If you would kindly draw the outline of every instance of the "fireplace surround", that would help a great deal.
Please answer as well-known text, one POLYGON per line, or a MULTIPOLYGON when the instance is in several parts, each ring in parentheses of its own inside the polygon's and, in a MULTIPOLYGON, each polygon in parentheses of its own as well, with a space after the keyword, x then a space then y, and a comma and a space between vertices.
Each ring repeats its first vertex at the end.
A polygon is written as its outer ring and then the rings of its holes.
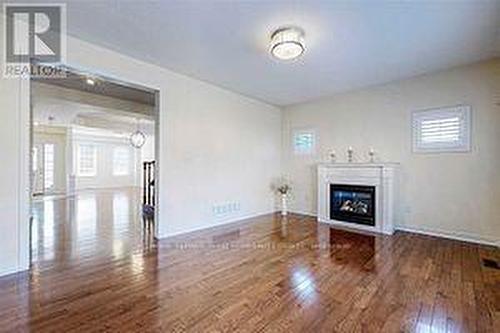
POLYGON ((318 221, 337 226, 389 234, 393 233, 396 219, 399 211, 398 202, 398 187, 399 163, 326 163, 318 165, 318 221))

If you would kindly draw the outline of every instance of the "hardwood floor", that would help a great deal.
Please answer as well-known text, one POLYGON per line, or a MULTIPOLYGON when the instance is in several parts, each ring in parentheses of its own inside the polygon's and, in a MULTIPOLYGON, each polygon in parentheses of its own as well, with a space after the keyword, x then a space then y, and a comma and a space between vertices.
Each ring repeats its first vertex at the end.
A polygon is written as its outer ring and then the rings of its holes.
POLYGON ((235 332, 493 332, 500 327, 500 270, 484 267, 481 258, 500 260, 499 249, 401 232, 391 237, 366 235, 329 228, 309 217, 294 215, 284 219, 277 215, 264 216, 234 224, 155 242, 143 231, 137 204, 139 194, 129 191, 103 191, 60 200, 48 200, 37 204, 33 240, 33 269, 29 272, 0 278, 0 332, 169 332, 235 332))

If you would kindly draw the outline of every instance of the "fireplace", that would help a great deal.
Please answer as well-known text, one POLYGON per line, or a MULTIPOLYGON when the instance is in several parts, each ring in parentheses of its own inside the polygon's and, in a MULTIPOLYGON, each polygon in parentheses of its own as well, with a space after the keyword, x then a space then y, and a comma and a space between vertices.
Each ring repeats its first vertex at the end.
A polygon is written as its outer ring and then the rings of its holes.
POLYGON ((375 226, 375 186, 352 185, 338 184, 330 184, 330 219, 347 222, 371 226, 375 226))
POLYGON ((398 190, 400 167, 398 163, 319 163, 318 168, 318 186, 317 203, 318 221, 335 226, 387 234, 393 234, 394 226, 400 210, 398 206, 399 200, 398 190), (351 203, 344 203, 348 200, 358 201, 354 208, 351 203))

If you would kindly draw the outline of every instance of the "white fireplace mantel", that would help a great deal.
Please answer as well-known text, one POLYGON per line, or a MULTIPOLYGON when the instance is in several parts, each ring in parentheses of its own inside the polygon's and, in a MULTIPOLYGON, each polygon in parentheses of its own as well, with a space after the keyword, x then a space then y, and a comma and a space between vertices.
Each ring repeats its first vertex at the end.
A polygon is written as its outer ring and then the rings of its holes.
POLYGON ((397 206, 398 198, 398 182, 400 165, 397 163, 322 163, 318 165, 318 221, 344 227, 387 234, 392 234, 394 229, 396 214, 399 210, 397 206), (375 226, 370 226, 348 222, 334 220, 330 218, 330 184, 339 184, 375 186, 375 226))

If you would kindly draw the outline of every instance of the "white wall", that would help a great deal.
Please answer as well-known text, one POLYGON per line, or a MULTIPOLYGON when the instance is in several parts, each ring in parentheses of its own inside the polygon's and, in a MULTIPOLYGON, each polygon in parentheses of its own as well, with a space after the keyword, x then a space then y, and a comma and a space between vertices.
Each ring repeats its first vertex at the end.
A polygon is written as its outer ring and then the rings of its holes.
POLYGON ((148 134, 146 134, 146 140, 144 144, 141 148, 140 151, 141 158, 141 162, 149 161, 153 161, 155 158, 155 150, 154 139, 155 141, 154 135, 148 134))
POLYGON ((29 197, 29 178, 22 178, 21 174, 29 174, 27 159, 29 146, 29 118, 27 113, 29 106, 27 98, 28 89, 25 82, 18 80, 10 80, 0 79, 0 101, 1 105, 0 118, 0 150, 2 163, 0 163, 0 210, 1 214, 0 225, 2 231, 0 235, 0 275, 10 273, 27 267, 28 248, 19 245, 28 245, 27 228, 28 215, 27 204, 29 197), (26 158, 20 154, 24 151, 26 152, 26 158))
POLYGON ((160 234, 165 235, 217 224, 227 221, 227 216, 222 219, 213 215, 213 206, 226 202, 239 202, 240 210, 229 219, 240 218, 274 211, 273 196, 270 189, 271 181, 280 174, 281 118, 279 109, 196 81, 186 82, 181 89, 174 93, 185 98, 178 98, 171 107, 172 112, 167 114, 167 127, 161 134, 160 145, 166 139, 168 145, 160 150, 165 153, 166 160, 160 159, 160 168, 166 168, 168 172, 161 172, 160 187, 167 191, 159 198, 167 212, 167 224, 160 227, 160 234))
MULTIPOLYGON (((280 110, 275 107, 131 58, 69 37, 68 42, 67 63, 72 66, 160 90, 160 123, 159 150, 160 173, 158 182, 159 188, 159 237, 165 237, 172 234, 215 225, 227 221, 212 216, 212 204, 224 201, 240 201, 240 210, 229 216, 231 220, 253 215, 271 212, 275 208, 269 188, 272 179, 280 174, 281 121, 280 110)), ((2 237, 0 241, 0 275, 28 267, 28 194, 29 108, 29 90, 26 81, 0 78, 0 100, 3 108, 0 114, 0 149, 3 161, 0 167, 0 202, 2 237)))
POLYGON ((401 162, 403 170, 402 191, 402 220, 398 222, 401 227, 462 237, 487 242, 499 242, 500 235, 500 59, 492 61, 365 89, 286 108, 283 113, 283 161, 285 173, 291 177, 294 187, 292 210, 316 214, 316 181, 315 162, 327 161, 329 149, 335 149, 341 161, 346 161, 345 152, 348 146, 353 146, 357 161, 368 161, 368 148, 373 147, 382 161, 401 162), (472 105, 472 153, 411 154, 411 111, 462 103, 472 105), (291 151, 291 134, 295 128, 316 128, 319 143, 318 154, 311 156, 294 156, 291 151))

